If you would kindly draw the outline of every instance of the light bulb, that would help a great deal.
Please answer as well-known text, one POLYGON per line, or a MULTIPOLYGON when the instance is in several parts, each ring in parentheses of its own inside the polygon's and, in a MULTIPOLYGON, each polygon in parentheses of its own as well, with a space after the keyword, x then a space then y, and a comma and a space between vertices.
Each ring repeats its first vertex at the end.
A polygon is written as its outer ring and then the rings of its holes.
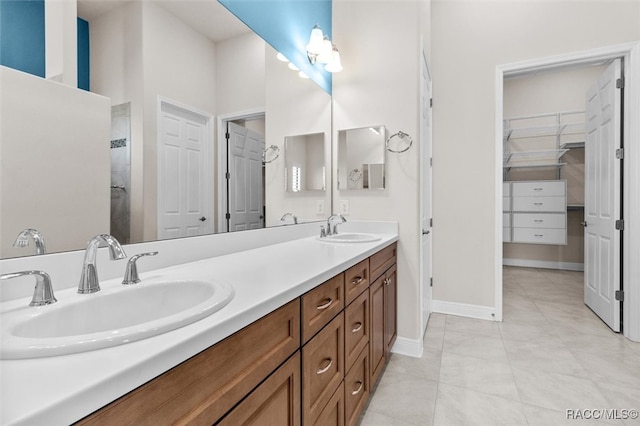
POLYGON ((329 72, 334 73, 339 72, 343 70, 343 66, 341 64, 340 55, 338 49, 334 46, 333 46, 331 55, 331 59, 327 64, 324 69, 329 72))

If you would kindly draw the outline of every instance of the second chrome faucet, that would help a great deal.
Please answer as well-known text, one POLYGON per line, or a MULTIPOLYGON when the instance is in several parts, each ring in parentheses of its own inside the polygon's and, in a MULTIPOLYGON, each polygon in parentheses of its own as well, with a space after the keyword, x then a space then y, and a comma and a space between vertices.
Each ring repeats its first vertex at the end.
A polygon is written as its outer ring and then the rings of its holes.
POLYGON ((102 234, 94 237, 88 242, 85 254, 80 281, 78 288, 78 293, 83 294, 98 292, 100 289, 96 265, 96 261, 97 249, 104 244, 109 248, 110 258, 112 260, 125 259, 126 255, 120 243, 113 237, 107 234, 102 234))

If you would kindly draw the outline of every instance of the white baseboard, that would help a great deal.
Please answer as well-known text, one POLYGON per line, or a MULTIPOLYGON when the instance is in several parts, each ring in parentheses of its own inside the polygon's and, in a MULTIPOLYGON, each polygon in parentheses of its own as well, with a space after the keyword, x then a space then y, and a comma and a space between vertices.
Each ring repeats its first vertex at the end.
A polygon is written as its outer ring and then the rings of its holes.
POLYGON ((524 267, 537 268, 552 269, 561 270, 580 271, 584 271, 584 263, 561 262, 551 261, 547 261, 524 259, 515 259, 503 258, 503 265, 508 266, 524 267))
POLYGON ((474 305, 452 302, 436 300, 432 300, 432 312, 466 317, 487 320, 496 321, 495 313, 495 309, 492 307, 478 305, 474 305))
POLYGON ((392 348, 391 352, 416 358, 421 358, 423 351, 423 343, 421 339, 411 339, 398 336, 392 348))

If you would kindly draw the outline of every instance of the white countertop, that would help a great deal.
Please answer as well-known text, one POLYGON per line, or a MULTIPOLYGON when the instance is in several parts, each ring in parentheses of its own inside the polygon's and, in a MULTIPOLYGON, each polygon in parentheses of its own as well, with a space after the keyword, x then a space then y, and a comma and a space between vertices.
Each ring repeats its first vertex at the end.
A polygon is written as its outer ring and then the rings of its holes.
MULTIPOLYGON (((236 295, 226 307, 208 317, 187 326, 150 338, 109 348, 70 355, 24 360, 0 360, 0 421, 2 425, 12 424, 45 425, 68 424, 80 419, 214 344, 357 263, 397 240, 397 234, 381 234, 382 240, 365 243, 330 243, 318 241, 315 237, 308 237, 139 274, 142 280, 165 279, 209 279, 232 284, 236 295)), ((120 285, 121 278, 100 282, 103 288, 120 285)), ((76 289, 66 289, 56 293, 59 303, 63 302, 65 293, 76 289)), ((30 297, 22 300, 7 302, 28 304, 30 297)))

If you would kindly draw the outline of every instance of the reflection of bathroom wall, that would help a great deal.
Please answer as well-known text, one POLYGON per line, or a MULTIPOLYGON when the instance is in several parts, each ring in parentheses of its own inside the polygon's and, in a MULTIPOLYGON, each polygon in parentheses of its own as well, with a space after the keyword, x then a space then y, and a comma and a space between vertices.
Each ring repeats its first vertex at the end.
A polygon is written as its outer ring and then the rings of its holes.
POLYGON ((130 112, 130 103, 112 106, 111 133, 111 233, 119 242, 124 244, 130 242, 130 200, 131 182, 130 178, 131 164, 130 112))
POLYGON ((23 228, 36 228, 43 234, 49 252, 75 250, 86 245, 86 241, 94 235, 109 232, 109 133, 110 101, 104 97, 4 67, 0 67, 2 124, 0 131, 0 225, 1 234, 0 254, 2 258, 30 255, 34 253, 33 244, 26 248, 11 248, 14 239, 23 228))

